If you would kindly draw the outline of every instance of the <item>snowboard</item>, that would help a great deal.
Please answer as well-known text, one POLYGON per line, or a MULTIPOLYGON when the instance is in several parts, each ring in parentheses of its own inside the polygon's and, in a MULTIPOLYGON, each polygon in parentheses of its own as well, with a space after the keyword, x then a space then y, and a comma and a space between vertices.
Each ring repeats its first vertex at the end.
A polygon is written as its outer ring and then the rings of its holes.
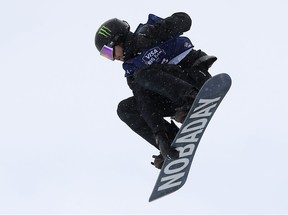
POLYGON ((149 200, 149 202, 153 201, 164 196, 172 193, 181 188, 185 183, 197 148, 206 128, 215 112, 228 91, 229 91, 232 81, 229 75, 225 73, 222 73, 214 76, 205 82, 194 101, 187 116, 174 139, 171 145, 174 148, 179 152, 179 159, 165 159, 159 175, 149 200))

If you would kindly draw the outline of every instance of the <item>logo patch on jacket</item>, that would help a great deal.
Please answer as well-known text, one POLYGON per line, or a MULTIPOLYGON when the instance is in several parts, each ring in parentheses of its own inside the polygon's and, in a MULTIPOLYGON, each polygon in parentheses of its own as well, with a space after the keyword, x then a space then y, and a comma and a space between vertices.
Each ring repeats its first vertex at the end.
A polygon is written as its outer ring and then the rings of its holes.
POLYGON ((145 63, 146 65, 150 65, 156 63, 161 62, 163 58, 164 58, 166 54, 164 50, 158 47, 155 47, 149 50, 143 55, 142 59, 145 63))

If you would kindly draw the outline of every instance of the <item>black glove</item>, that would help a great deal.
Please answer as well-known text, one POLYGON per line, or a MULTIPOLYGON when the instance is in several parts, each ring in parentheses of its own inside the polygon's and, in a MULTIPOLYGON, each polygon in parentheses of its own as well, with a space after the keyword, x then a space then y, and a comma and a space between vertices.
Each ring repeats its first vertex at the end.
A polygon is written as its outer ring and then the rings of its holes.
POLYGON ((152 158, 154 158, 154 162, 152 162, 150 163, 156 167, 156 168, 161 169, 163 165, 164 161, 164 159, 162 155, 160 154, 158 155, 153 155, 152 158))

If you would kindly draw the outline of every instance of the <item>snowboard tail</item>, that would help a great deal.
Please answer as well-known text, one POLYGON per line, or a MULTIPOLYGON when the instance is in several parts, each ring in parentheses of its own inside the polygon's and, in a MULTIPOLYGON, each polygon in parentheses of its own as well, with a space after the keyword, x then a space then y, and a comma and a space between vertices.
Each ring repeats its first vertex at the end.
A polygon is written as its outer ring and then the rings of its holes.
POLYGON ((223 99, 230 88, 232 81, 228 74, 223 73, 214 76, 207 81, 200 90, 188 114, 174 140, 171 145, 174 148, 179 151, 179 158, 177 159, 165 160, 149 200, 149 202, 174 192, 182 187, 185 183, 196 151, 200 141, 212 117, 223 99))

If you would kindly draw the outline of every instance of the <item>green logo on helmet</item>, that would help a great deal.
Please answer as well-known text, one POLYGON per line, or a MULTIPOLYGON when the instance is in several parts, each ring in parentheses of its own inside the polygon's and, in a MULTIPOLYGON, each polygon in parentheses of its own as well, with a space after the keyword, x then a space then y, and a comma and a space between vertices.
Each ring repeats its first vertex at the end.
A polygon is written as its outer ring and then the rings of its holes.
POLYGON ((99 31, 98 34, 105 36, 103 37, 107 37, 111 36, 112 31, 108 28, 106 26, 102 26, 99 31))

